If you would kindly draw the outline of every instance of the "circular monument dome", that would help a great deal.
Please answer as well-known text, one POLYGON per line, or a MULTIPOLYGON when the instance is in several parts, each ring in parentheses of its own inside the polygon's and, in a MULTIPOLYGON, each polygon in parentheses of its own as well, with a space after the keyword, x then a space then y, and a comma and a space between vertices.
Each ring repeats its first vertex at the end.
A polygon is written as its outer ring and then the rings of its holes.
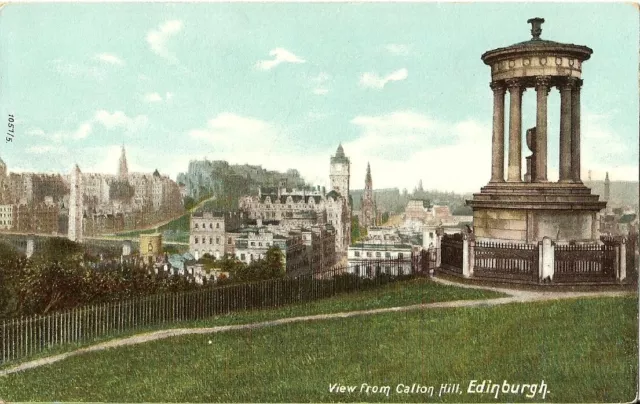
POLYGON ((565 78, 570 77, 581 78, 581 72, 582 62, 589 59, 593 52, 591 48, 581 45, 567 44, 541 39, 543 18, 533 18, 526 21, 532 25, 531 33, 532 39, 506 47, 498 48, 485 52, 481 57, 484 63, 491 66, 492 82, 518 78, 523 78, 523 85, 534 87, 535 76, 545 76, 565 78))

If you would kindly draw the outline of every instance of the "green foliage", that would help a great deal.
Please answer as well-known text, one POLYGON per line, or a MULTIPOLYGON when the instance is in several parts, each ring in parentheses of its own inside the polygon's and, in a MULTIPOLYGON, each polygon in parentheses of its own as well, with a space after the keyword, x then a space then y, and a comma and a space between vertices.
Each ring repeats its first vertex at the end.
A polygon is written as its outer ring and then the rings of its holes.
POLYGON ((183 203, 185 210, 191 210, 196 204, 196 203, 195 199, 190 196, 185 196, 183 200, 183 203))
POLYGON ((352 244, 354 244, 358 242, 361 236, 360 233, 360 229, 359 220, 358 216, 352 216, 351 219, 351 240, 352 244))
POLYGON ((382 215, 382 224, 384 224, 388 221, 390 216, 389 212, 384 212, 382 215))

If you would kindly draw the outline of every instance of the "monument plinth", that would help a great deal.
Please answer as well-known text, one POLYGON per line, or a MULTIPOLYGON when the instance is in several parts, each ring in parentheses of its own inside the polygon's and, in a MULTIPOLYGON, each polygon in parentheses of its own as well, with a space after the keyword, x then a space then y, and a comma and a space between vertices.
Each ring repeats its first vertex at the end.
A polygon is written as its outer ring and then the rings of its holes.
POLYGON ((599 240, 597 215, 606 205, 583 184, 580 177, 580 91, 582 84, 582 63, 590 58, 593 50, 585 46, 567 44, 541 39, 543 18, 534 18, 527 21, 532 24, 532 39, 514 45, 489 51, 482 55, 483 62, 491 67, 493 99, 492 169, 490 182, 466 202, 474 211, 474 234, 479 238, 533 243, 548 237, 559 242, 568 241, 586 242, 599 240), (550 182, 547 178, 547 97, 552 87, 559 89, 561 101, 559 142, 559 182, 550 182), (535 88, 537 101, 536 126, 530 129, 527 142, 532 154, 527 159, 527 174, 522 175, 522 95, 527 88, 535 88), (508 164, 505 179, 505 94, 509 91, 508 164))

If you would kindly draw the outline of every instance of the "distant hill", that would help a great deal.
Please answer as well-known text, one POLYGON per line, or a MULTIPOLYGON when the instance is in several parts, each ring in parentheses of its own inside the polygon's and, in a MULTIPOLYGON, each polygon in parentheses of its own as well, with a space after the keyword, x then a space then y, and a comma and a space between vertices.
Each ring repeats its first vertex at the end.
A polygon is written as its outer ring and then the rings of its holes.
MULTIPOLYGON (((639 193, 639 181, 610 181, 610 195, 609 202, 612 207, 620 207, 627 206, 638 207, 639 193)), ((604 180, 599 181, 584 181, 586 186, 592 189, 592 193, 600 195, 601 201, 604 197, 604 180)))
POLYGON ((215 195, 219 201, 227 201, 227 208, 234 208, 239 197, 248 194, 257 194, 258 187, 277 187, 286 182, 286 188, 301 188, 305 186, 305 182, 297 170, 291 169, 284 173, 265 169, 260 166, 250 165, 234 165, 224 161, 217 161, 199 160, 189 162, 188 172, 178 174, 177 182, 185 185, 188 196, 196 200, 215 195))

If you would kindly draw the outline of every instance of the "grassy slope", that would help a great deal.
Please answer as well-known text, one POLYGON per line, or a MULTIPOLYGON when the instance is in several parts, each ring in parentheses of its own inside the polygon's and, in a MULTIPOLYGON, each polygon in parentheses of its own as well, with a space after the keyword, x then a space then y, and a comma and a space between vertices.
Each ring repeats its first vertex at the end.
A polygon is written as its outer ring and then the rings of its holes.
MULTIPOLYGON (((550 392, 544 401, 561 402, 599 402, 628 401, 634 397, 637 371, 637 298, 599 298, 509 305, 468 309, 441 309, 334 320, 215 335, 186 336, 72 358, 54 365, 6 377, 0 385, 0 397, 13 401, 167 401, 213 402, 220 401, 297 401, 453 401, 500 402, 533 401, 522 396, 506 394, 494 400, 493 396, 465 394, 468 383, 471 379, 535 383, 545 380, 550 392), (393 391, 398 383, 434 385, 437 393, 433 397, 417 394, 400 395, 331 394, 329 388, 330 383, 388 385, 393 391), (440 383, 461 383, 463 394, 438 396, 440 383)), ((532 400, 542 402, 541 396, 532 400)))
MULTIPOLYGON (((66 352, 71 350, 120 337, 133 335, 143 332, 155 331, 161 329, 191 327, 207 327, 237 324, 246 324, 283 318, 327 313, 411 305, 414 304, 444 301, 481 299, 503 297, 501 293, 443 285, 431 281, 427 278, 417 278, 410 280, 397 282, 381 286, 377 288, 356 293, 348 293, 329 298, 301 304, 295 304, 278 308, 234 313, 203 320, 143 327, 118 334, 108 335, 89 342, 54 347, 28 359, 38 358, 66 352)), ((10 367, 18 362, 6 364, 10 367)))

